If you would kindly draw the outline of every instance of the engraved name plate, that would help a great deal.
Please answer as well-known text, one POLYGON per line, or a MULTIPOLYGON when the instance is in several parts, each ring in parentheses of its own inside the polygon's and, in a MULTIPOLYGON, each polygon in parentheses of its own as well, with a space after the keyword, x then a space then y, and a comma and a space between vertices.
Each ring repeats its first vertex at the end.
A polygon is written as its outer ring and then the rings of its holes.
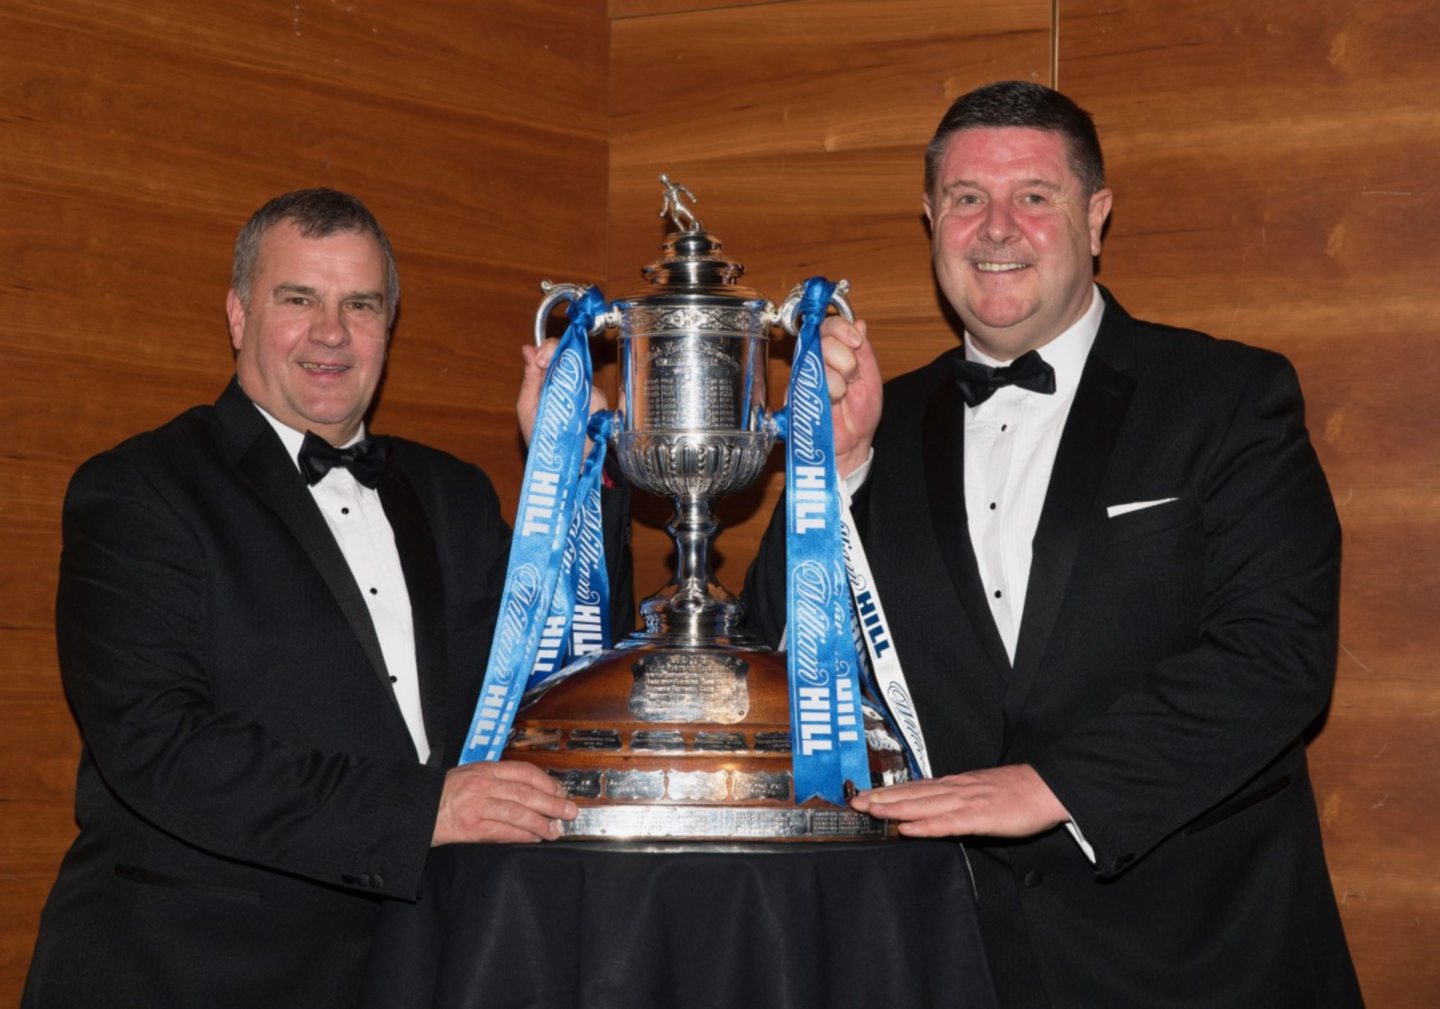
POLYGON ((887 835, 886 824, 851 810, 820 810, 798 807, 787 808, 617 805, 613 806, 583 806, 575 820, 561 822, 565 834, 613 838, 712 838, 761 840, 795 838, 827 839, 882 838, 887 835))
POLYGON ((747 678, 748 663, 737 656, 705 650, 691 652, 664 652, 637 660, 632 667, 634 678, 629 706, 635 718, 648 722, 709 722, 731 724, 743 721, 749 709, 747 678))
POLYGON ((741 801, 761 800, 790 801, 792 794, 792 776, 789 771, 779 772, 738 771, 732 773, 732 786, 735 799, 741 801))
POLYGON ((691 772, 671 770, 667 772, 667 795, 671 800, 691 801, 724 802, 729 797, 728 786, 728 773, 724 771, 695 771, 691 772))

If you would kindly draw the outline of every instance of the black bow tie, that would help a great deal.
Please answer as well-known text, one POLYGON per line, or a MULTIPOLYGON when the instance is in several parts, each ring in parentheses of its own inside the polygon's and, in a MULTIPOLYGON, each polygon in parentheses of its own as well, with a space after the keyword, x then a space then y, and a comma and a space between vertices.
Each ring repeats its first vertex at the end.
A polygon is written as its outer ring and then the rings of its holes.
POLYGON ((298 458, 301 471, 309 485, 317 484, 333 467, 347 468, 358 482, 373 489, 378 485, 389 450, 389 439, 384 437, 369 438, 346 448, 338 449, 313 432, 307 430, 298 458))
POLYGON ((1012 385, 1044 394, 1053 394, 1056 387, 1054 370, 1032 349, 1007 366, 992 367, 967 360, 957 354, 952 360, 953 375, 967 406, 974 407, 984 402, 1003 386, 1012 385))

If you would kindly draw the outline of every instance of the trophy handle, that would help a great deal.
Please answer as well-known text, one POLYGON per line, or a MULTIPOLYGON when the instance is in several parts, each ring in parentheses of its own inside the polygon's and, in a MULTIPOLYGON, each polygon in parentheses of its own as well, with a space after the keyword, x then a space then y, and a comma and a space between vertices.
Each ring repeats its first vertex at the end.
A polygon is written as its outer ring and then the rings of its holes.
MULTIPOLYGON (((801 283, 795 286, 785 300, 766 321, 781 326, 792 336, 798 335, 800 326, 796 314, 804 292, 805 284, 801 283)), ((834 305, 841 316, 853 324, 855 316, 847 298, 849 287, 848 280, 841 279, 837 283, 829 303, 834 305)))
MULTIPOLYGON (((537 309, 534 326, 534 341, 536 346, 540 346, 545 338, 546 322, 555 305, 561 301, 568 303, 581 299, 592 287, 568 283, 555 284, 547 279, 542 281, 540 286, 544 295, 537 309)), ((613 309, 597 317, 592 325, 589 336, 618 325, 618 314, 613 309)))

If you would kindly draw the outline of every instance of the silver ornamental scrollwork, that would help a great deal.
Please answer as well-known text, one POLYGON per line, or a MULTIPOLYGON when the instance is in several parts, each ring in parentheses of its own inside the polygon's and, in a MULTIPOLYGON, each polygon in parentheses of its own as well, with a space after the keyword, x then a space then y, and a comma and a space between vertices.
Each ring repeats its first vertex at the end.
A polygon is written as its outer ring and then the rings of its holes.
POLYGON ((761 316, 749 309, 707 306, 658 307, 629 306, 623 316, 621 322, 623 334, 637 334, 650 336, 683 333, 758 336, 763 333, 761 316))

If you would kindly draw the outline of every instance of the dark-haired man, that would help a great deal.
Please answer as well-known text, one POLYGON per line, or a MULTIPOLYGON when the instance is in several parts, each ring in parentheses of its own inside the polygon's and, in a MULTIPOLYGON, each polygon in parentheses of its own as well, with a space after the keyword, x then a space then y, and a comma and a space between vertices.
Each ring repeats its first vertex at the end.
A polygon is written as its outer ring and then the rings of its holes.
MULTIPOLYGON (((23 1005, 37 1009, 164 1006, 322 1009, 355 1005, 375 919, 383 899, 415 899, 430 846, 458 841, 530 841, 554 837, 574 808, 554 781, 533 766, 508 762, 453 767, 477 696, 504 579, 510 537, 491 484, 478 468, 404 438, 367 438, 364 421, 382 374, 399 293, 394 260, 386 234, 359 199, 317 188, 279 196, 256 213, 237 239, 227 310, 236 376, 220 398, 90 460, 75 475, 65 500, 57 627, 62 676, 84 740, 75 805, 79 831, 44 911, 23 1005)), ((547 351, 527 350, 520 411, 532 414, 547 351)))
MULTIPOLYGON (((1003 81, 961 96, 946 113, 927 152, 925 197, 936 280, 965 326, 963 345, 882 387, 864 324, 825 323, 840 471, 858 488, 855 516, 926 738, 935 777, 859 794, 854 806, 899 823, 906 836, 967 836, 992 973, 1006 1007, 1353 1007, 1361 1002, 1326 868, 1301 737, 1327 705, 1334 673, 1340 536, 1332 501, 1305 429, 1301 393, 1289 362, 1270 352, 1132 319, 1093 278, 1111 198, 1091 118, 1065 96, 1036 84, 1003 81)), ((778 638, 784 611, 783 540, 775 523, 746 585, 752 624, 778 638)))

